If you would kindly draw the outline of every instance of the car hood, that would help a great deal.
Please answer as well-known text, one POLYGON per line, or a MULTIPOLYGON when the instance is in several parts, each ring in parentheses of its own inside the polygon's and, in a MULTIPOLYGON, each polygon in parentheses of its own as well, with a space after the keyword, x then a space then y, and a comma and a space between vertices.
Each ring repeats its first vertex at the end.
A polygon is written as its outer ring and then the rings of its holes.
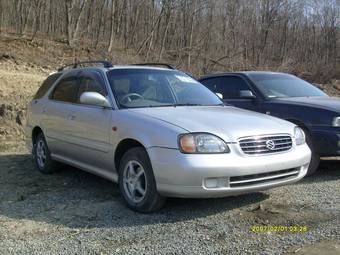
POLYGON ((229 106, 197 106, 195 107, 189 106, 179 107, 166 107, 129 109, 133 112, 146 115, 172 124, 180 127, 189 132, 205 132, 214 134, 222 138, 227 142, 236 142, 240 137, 283 133, 293 135, 295 125, 289 122, 273 117, 233 107, 229 106))
POLYGON ((300 97, 282 98, 278 98, 274 99, 275 101, 298 105, 311 106, 325 109, 330 110, 332 110, 340 112, 340 98, 336 97, 332 97, 324 96, 322 97, 300 97))

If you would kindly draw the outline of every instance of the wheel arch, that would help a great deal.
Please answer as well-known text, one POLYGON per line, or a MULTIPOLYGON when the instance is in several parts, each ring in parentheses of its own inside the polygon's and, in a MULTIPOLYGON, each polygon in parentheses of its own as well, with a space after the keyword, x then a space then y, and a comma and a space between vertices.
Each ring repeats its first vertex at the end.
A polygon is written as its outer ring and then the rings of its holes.
POLYGON ((131 138, 126 138, 119 142, 118 146, 116 148, 114 155, 114 161, 115 167, 117 170, 118 172, 119 166, 119 165, 123 156, 126 152, 132 148, 139 147, 141 147, 145 149, 146 151, 146 147, 139 141, 135 139, 131 138))
POLYGON ((32 143, 34 146, 37 137, 39 133, 43 133, 43 131, 39 126, 35 126, 32 130, 32 134, 31 135, 32 139, 32 143))

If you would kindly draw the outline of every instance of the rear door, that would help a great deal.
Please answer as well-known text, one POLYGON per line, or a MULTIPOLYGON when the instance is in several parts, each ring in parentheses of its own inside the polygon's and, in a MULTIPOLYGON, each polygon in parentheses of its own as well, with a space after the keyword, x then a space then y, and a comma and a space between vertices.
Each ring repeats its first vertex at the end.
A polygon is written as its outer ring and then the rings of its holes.
POLYGON ((255 92, 246 80, 240 76, 232 75, 225 75, 227 76, 212 77, 199 81, 203 84, 208 88, 215 93, 220 93, 223 97, 223 102, 230 104, 234 106, 246 109, 255 111, 259 111, 259 106, 258 101, 254 98, 245 98, 241 96, 241 91, 250 91, 256 96, 255 92))
POLYGON ((79 72, 74 71, 67 74, 59 80, 49 96, 49 100, 43 112, 44 131, 50 149, 53 154, 64 157, 70 158, 73 152, 72 145, 73 140, 72 135, 72 128, 70 124, 74 115, 73 107, 76 100, 79 87, 79 72))
POLYGON ((27 123, 26 127, 30 130, 27 132, 31 133, 32 132, 32 128, 37 125, 41 127, 45 132, 44 124, 45 126, 46 116, 47 118, 46 111, 47 105, 49 102, 47 92, 51 89, 55 82, 59 79, 62 74, 63 73, 56 73, 51 75, 43 82, 41 86, 36 93, 32 101, 28 104, 27 113, 27 123))
POLYGON ((82 163, 95 168, 106 169, 110 169, 112 166, 111 161, 112 163, 113 148, 112 148, 109 135, 112 130, 110 126, 112 114, 112 109, 80 103, 80 96, 85 92, 96 92, 108 98, 108 91, 101 73, 95 70, 87 70, 80 73, 80 83, 76 101, 73 107, 73 118, 70 124, 71 126, 72 140, 76 146, 73 158, 82 163))

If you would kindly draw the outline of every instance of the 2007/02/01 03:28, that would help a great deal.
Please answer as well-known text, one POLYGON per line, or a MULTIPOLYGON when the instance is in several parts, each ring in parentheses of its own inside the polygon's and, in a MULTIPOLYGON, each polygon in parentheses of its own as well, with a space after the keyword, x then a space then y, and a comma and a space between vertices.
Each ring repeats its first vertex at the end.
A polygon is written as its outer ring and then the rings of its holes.
POLYGON ((268 232, 266 231, 275 232, 306 232, 309 230, 307 226, 285 226, 281 225, 267 226, 263 225, 265 226, 253 226, 249 229, 253 232, 268 232))

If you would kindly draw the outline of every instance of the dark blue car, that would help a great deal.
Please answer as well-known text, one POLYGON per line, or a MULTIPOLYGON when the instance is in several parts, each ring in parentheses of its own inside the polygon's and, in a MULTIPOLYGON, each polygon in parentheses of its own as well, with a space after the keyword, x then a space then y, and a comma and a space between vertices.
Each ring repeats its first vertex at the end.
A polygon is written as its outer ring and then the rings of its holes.
POLYGON ((237 72, 232 73, 215 74, 203 77, 199 81, 223 98, 224 102, 238 107, 251 110, 278 117, 293 122, 302 128, 305 132, 307 142, 312 151, 312 160, 308 172, 309 175, 316 171, 321 157, 340 156, 340 98, 330 97, 323 91, 309 83, 293 75, 283 73, 265 72, 237 72))

